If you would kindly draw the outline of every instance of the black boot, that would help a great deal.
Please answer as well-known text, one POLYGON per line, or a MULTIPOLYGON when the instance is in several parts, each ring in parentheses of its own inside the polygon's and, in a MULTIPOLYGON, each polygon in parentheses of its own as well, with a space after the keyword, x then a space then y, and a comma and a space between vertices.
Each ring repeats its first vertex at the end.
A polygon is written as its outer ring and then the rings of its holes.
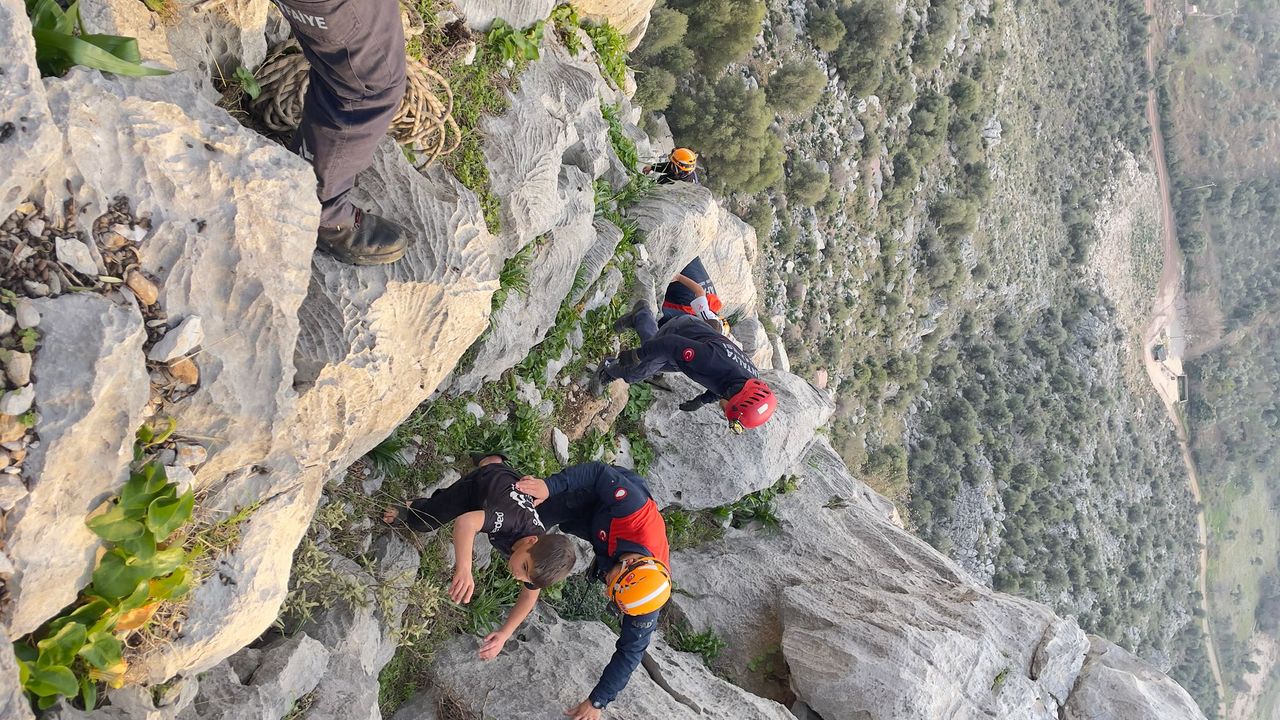
POLYGON ((395 262, 404 255, 408 242, 408 231, 399 224, 374 214, 365 213, 357 208, 354 223, 332 227, 319 227, 317 241, 317 248, 341 262, 357 265, 377 265, 395 262))
POLYGON ((636 300, 633 305, 630 311, 622 315, 614 322, 613 327, 615 331, 620 333, 633 328, 634 320, 639 313, 652 307, 643 300, 636 300))

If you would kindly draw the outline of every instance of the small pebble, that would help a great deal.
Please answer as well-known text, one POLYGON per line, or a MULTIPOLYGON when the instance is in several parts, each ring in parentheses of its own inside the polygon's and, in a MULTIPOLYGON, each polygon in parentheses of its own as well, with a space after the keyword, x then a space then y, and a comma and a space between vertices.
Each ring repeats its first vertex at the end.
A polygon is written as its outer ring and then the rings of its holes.
POLYGON ((147 356, 150 360, 158 362, 167 362, 188 354, 202 343, 204 336, 201 318, 195 314, 184 319, 180 325, 169 331, 152 347, 147 356))
POLYGON ((10 455, 4 451, 0 451, 0 469, 4 468, 9 467, 12 461, 10 455))
POLYGON ((0 445, 4 449, 11 452, 16 452, 25 449, 26 443, 21 441, 21 434, 18 438, 11 440, 7 440, 0 445))
POLYGON ((24 229, 32 238, 40 238, 46 229, 46 222, 40 218, 33 218, 24 223, 24 229))
POLYGON ((0 472, 10 475, 16 475, 20 474, 23 470, 19 467, 11 466, 0 470, 0 472))
POLYGON ((27 455, 28 450, 24 448, 5 452, 5 456, 9 459, 6 465, 10 464, 17 465, 22 463, 25 459, 27 455))
POLYGON ((0 336, 9 334, 13 329, 16 323, 15 318, 2 310, 0 310, 0 336))
POLYGON ((138 299, 142 305, 147 306, 155 304, 158 300, 159 290, 155 283, 146 277, 141 271, 135 269, 129 271, 125 279, 125 283, 138 299))
POLYGON ((89 248, 85 243, 74 237, 60 237, 55 239, 55 252, 59 261, 75 270, 79 274, 92 277, 97 275, 97 265, 89 248))
POLYGON ((12 451, 21 450, 24 446, 20 441, 25 435, 28 428, 20 422, 17 418, 9 416, 0 416, 0 446, 12 451))
POLYGON ((15 309, 16 321, 19 328, 24 329, 37 327, 40 323, 40 315, 31 301, 27 299, 23 298, 17 301, 15 309))
POLYGON ((204 447, 196 444, 180 444, 177 450, 176 463, 186 467, 193 467, 204 463, 207 459, 207 452, 204 447))
POLYGON ((162 465, 172 465, 176 463, 177 455, 176 451, 170 448, 166 448, 158 452, 155 459, 162 465))
POLYGON ((189 358, 183 357, 168 364, 167 370, 176 382, 186 385, 195 385, 199 383, 199 370, 195 363, 189 358))
POLYGON ((32 384, 6 393, 0 400, 0 414, 16 416, 26 413, 31 407, 35 398, 35 389, 32 384))
POLYGON ((48 285, 41 282, 29 280, 23 280, 23 285, 27 293, 34 297, 45 297, 49 295, 50 289, 48 285))
POLYGON ((19 387, 27 385, 31 378, 32 358, 29 353, 17 351, 11 351, 5 363, 5 374, 14 386, 19 387))
POLYGON ((110 251, 117 251, 129 244, 128 238, 116 232, 112 231, 104 233, 99 236, 99 240, 106 249, 110 251))
POLYGON ((36 207, 34 203, 28 201, 20 204, 15 208, 15 212, 24 216, 30 216, 36 212, 36 207))
POLYGON ((59 274, 52 272, 47 276, 50 296, 57 296, 62 294, 63 290, 61 279, 59 274))

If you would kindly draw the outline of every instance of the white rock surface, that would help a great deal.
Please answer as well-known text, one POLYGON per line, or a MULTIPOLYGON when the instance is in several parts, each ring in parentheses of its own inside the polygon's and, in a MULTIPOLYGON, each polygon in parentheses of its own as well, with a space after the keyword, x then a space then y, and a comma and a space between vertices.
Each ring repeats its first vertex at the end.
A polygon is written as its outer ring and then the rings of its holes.
POLYGON ((1063 720, 1203 720, 1204 716, 1186 690, 1145 662, 1105 639, 1090 635, 1089 654, 1062 716, 1063 720))
POLYGON ((21 298, 17 300, 15 307, 15 316, 18 327, 22 329, 26 329, 38 327, 41 321, 41 316, 34 303, 30 300, 26 298, 21 298))
POLYGON ((198 691, 193 702, 177 715, 178 720, 279 720, 289 713, 295 701, 315 689, 327 669, 331 653, 323 644, 305 633, 299 633, 286 639, 279 640, 260 650, 245 650, 201 676, 198 691))
POLYGON ((772 486, 791 468, 802 455, 818 428, 826 423, 835 409, 829 398, 798 376, 767 370, 761 375, 778 397, 778 409, 765 425, 740 435, 729 434, 722 412, 717 405, 707 405, 694 412, 682 412, 677 405, 702 393, 702 388, 676 374, 667 375, 674 392, 655 391, 655 400, 642 421, 655 456, 649 471, 649 485, 660 507, 675 505, 691 509, 714 507, 734 501, 749 493, 772 486))
POLYGON ((71 294, 34 303, 44 318, 42 347, 33 369, 50 392, 40 394, 38 431, 42 443, 30 449, 25 468, 31 493, 16 506, 9 517, 6 548, 17 570, 8 588, 14 599, 4 623, 11 638, 30 632, 73 600, 77 591, 88 582, 99 542, 84 524, 85 516, 119 487, 127 477, 134 436, 150 393, 142 350, 145 335, 141 317, 134 308, 117 306, 97 294, 71 294), (58 537, 59 552, 48 552, 49 537, 58 537), (86 482, 85 468, 93 468, 92 482, 86 482))
POLYGON ((36 393, 34 385, 28 385, 6 392, 0 398, 0 414, 16 416, 26 413, 33 405, 36 393))
POLYGON ((9 639, 4 634, 0 632, 0 717, 9 720, 32 720, 33 716, 29 702, 22 691, 18 678, 18 668, 9 639))
POLYGON ((552 429, 552 444, 554 453, 557 461, 564 465, 568 464, 569 460, 569 442, 568 438, 560 428, 557 427, 552 429))
POLYGON ((55 239, 55 253, 58 260, 67 265, 80 274, 93 277, 97 275, 98 268, 89 247, 83 242, 75 238, 59 237, 55 239))
POLYGON ((168 362, 187 355, 197 348, 204 341, 204 334, 201 317, 196 314, 183 319, 181 323, 167 332, 151 349, 148 353, 148 359, 158 362, 168 362))
POLYGON ((28 384, 31 378, 32 356, 28 353, 15 350, 10 352, 8 357, 4 364, 5 374, 11 384, 20 387, 28 384))
POLYGON ((631 52, 639 45, 648 26, 650 12, 655 3, 654 0, 579 0, 574 3, 583 19, 599 24, 607 22, 628 39, 626 49, 631 52))
POLYGON ((454 3, 470 28, 477 31, 487 32, 496 19, 502 19, 515 28, 524 29, 549 16, 557 0, 459 0, 454 3))
MULTIPOLYGON (((543 609, 512 638, 497 658, 486 663, 476 657, 477 638, 462 635, 446 643, 436 656, 429 679, 435 691, 458 702, 466 712, 496 718, 554 718, 586 697, 612 653, 616 637, 604 624, 594 621, 566 621, 543 609), (519 677, 521 692, 511 692, 512 677, 519 677)), ((636 668, 627 686, 608 709, 608 717, 674 720, 688 718, 735 720, 793 720, 782 705, 747 694, 711 674, 697 657, 678 654, 660 645, 650 650, 645 667, 636 668)))
POLYGON ((22 0, 0 0, 0 47, 4 47, 4 59, 0 63, 0 141, 0 195, 0 218, 7 218, 40 182, 46 169, 54 163, 61 148, 58 133, 53 125, 40 74, 35 62, 32 29, 22 0))

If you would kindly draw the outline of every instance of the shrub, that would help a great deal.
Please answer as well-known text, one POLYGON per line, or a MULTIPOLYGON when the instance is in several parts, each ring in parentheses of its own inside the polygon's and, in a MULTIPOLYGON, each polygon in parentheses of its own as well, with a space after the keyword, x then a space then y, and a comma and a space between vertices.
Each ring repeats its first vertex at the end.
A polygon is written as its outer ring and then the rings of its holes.
POLYGON ((709 70, 718 70, 744 56, 751 47, 755 37, 760 31, 766 8, 763 0, 673 0, 669 5, 688 16, 688 30, 684 45, 697 49, 698 58, 703 67, 709 70))
POLYGON ((852 3, 841 11, 840 16, 844 25, 848 30, 841 44, 832 54, 832 58, 849 90, 855 95, 861 96, 873 93, 880 85, 884 70, 891 48, 902 38, 902 25, 892 5, 886 0, 869 0, 865 2, 852 3))
POLYGON ((709 180, 716 189, 753 193, 776 184, 782 175, 782 155, 781 140, 768 129, 772 119, 762 91, 748 88, 738 77, 724 77, 713 84, 703 84, 693 92, 675 97, 668 116, 678 144, 700 148, 711 170, 709 180))
POLYGON ((830 179, 828 174, 818 163, 811 160, 802 159, 793 162, 788 177, 788 195, 789 199, 799 204, 811 207, 818 203, 825 196, 830 185, 830 179))
POLYGON ((826 9, 810 14, 808 28, 809 37, 817 48, 825 52, 829 52, 838 48, 846 33, 846 27, 837 14, 833 9, 826 9))
POLYGON ((934 0, 929 9, 924 31, 917 35, 912 51, 912 58, 916 72, 924 74, 931 73, 939 67, 947 45, 958 28, 958 10, 955 0, 934 0))
POLYGON ((826 85, 827 79, 825 74, 814 62, 806 60, 797 60, 785 63, 771 76, 765 89, 767 100, 776 112, 797 116, 808 114, 813 110, 826 85))
POLYGON ((634 54, 637 59, 646 62, 652 61, 666 51, 680 45, 688 30, 689 19, 684 13, 667 7, 660 1, 651 11, 648 25, 643 40, 634 54))
POLYGON ((634 98, 634 102, 649 111, 659 111, 667 109, 675 92, 677 83, 676 77, 666 69, 657 66, 639 70, 636 75, 637 88, 634 98))

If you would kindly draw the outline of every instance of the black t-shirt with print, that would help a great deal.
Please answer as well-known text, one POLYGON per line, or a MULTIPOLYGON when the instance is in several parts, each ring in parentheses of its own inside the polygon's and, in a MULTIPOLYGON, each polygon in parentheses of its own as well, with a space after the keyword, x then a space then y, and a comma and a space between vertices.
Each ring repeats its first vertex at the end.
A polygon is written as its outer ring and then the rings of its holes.
POLYGON ((523 537, 546 534, 546 530, 534 505, 534 497, 516 490, 515 484, 522 476, 506 464, 490 464, 473 471, 468 477, 475 476, 475 497, 480 498, 480 508, 485 514, 481 532, 487 534, 492 545, 505 556, 510 556, 513 544, 523 537))

